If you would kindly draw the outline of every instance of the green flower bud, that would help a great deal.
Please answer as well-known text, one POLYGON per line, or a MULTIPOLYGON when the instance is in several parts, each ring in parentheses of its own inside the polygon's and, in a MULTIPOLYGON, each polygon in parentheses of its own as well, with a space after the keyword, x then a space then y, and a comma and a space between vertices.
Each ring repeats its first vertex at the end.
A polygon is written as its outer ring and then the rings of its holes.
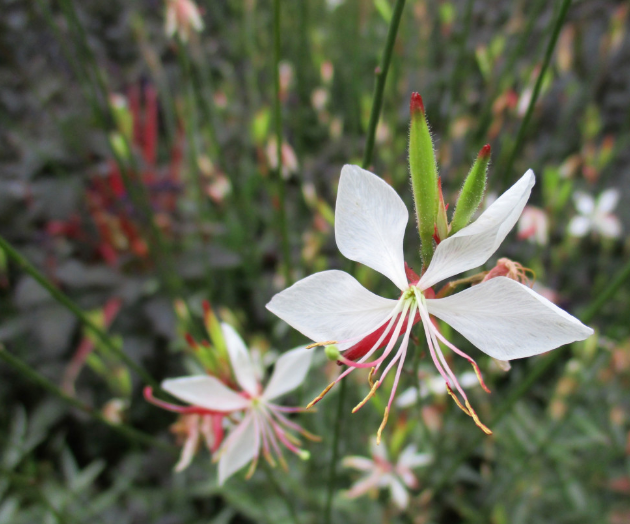
POLYGON ((412 93, 410 107, 411 119, 409 145, 409 160, 413 193, 419 232, 422 245, 421 250, 424 267, 428 266, 433 255, 433 237, 435 229, 438 207, 437 164, 430 132, 426 118, 422 97, 417 93, 412 93))
POLYGON ((473 215, 481 203, 485 192, 487 176, 487 171, 490 159, 490 154, 491 146, 488 144, 482 148, 465 181, 458 200, 451 224, 450 237, 454 234, 469 224, 473 215))

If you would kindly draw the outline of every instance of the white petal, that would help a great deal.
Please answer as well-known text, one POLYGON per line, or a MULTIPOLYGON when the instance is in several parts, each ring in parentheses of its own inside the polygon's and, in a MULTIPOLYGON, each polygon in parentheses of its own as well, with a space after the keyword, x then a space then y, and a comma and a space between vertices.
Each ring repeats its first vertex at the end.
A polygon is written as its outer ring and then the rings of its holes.
POLYGON ((174 472, 180 472, 186 469, 190 464, 198 448, 200 434, 199 427, 199 416, 193 414, 194 419, 190 419, 195 421, 187 424, 188 434, 184 443, 179 460, 174 468, 174 472))
POLYGON ((572 236, 581 238, 587 234, 591 228, 592 222, 590 218, 583 216, 574 216, 569 223, 568 230, 569 234, 572 236))
POLYGON ((590 194, 580 191, 576 191, 573 196, 574 201, 576 208, 580 214, 585 215, 591 215, 594 211, 595 207, 595 203, 593 198, 590 194))
POLYGON ((619 238, 622 233, 622 228, 620 220, 614 215, 608 214, 609 215, 598 216, 595 222, 597 229, 602 236, 609 238, 619 238))
POLYGON ((536 355, 575 341, 586 339, 593 333, 592 329, 584 325, 577 319, 522 284, 505 277, 497 277, 449 297, 441 299, 426 300, 428 311, 449 324, 482 351, 494 358, 502 360, 511 360, 536 355))
POLYGON ((162 388, 179 399, 190 404, 214 411, 225 412, 229 412, 246 408, 250 403, 250 401, 228 388, 215 377, 203 375, 164 380, 162 384, 162 388))
POLYGON ((612 188, 602 192, 598 198, 597 203, 597 212, 606 214, 613 211, 617 205, 618 201, 620 197, 620 191, 614 188, 612 188))
POLYGON ((500 197, 474 222, 440 243, 437 247, 432 260, 427 270, 419 282, 419 287, 424 290, 445 279, 484 264, 496 250, 517 221, 528 199, 535 182, 535 177, 532 170, 528 170, 522 178, 500 197))
POLYGON ((248 463, 255 457, 257 450, 256 428, 253 422, 252 414, 248 414, 234 430, 222 446, 221 455, 218 466, 219 485, 222 485, 230 476, 248 463))
POLYGON ((291 391, 299 386, 304 380, 310 366, 313 353, 313 350, 308 350, 302 347, 290 351, 279 357, 275 364, 273 373, 262 396, 266 400, 271 400, 291 391))
POLYGON ((377 296, 364 288, 356 279, 344 272, 336 270, 329 270, 312 275, 299 281, 289 288, 275 295, 267 305, 267 309, 309 338, 315 341, 343 340, 358 336, 378 326, 396 306, 397 302, 377 296))
POLYGON ((409 496, 406 488, 401 482, 396 479, 392 479, 390 486, 390 491, 392 499, 396 506, 401 510, 403 510, 407 508, 409 500, 409 496))
POLYGON ((379 177, 354 165, 345 165, 342 170, 338 190, 335 214, 335 238, 340 252, 348 258, 366 265, 388 277, 402 290, 408 287, 404 267, 403 240, 408 218, 408 209, 393 188, 379 177))
POLYGON ((349 490, 345 491, 345 496, 349 498, 355 498, 363 495, 367 493, 371 490, 379 487, 381 477, 378 472, 374 472, 369 475, 363 477, 353 484, 349 490))
POLYGON ((231 325, 222 322, 221 326, 226 345, 235 377, 241 387, 249 393, 255 396, 259 395, 259 386, 256 378, 255 369, 244 342, 231 325))
POLYGON ((406 468, 412 469, 430 464, 432 461, 432 455, 429 453, 417 453, 415 445, 409 445, 401 452, 397 464, 406 468))
POLYGON ((349 456, 343 458, 342 463, 343 467, 347 467, 355 469, 361 471, 369 471, 377 468, 376 467, 375 462, 365 457, 357 456, 349 456))

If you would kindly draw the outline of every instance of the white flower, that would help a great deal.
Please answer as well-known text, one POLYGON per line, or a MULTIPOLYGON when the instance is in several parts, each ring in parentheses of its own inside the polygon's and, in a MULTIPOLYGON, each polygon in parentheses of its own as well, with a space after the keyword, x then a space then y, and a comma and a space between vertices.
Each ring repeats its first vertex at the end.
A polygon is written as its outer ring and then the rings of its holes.
MULTIPOLYGON (((440 243, 427 270, 420 278, 406 271, 403 255, 403 239, 408 220, 408 209, 393 189, 379 177, 356 166, 346 165, 342 171, 337 197, 335 231, 338 249, 348 258, 366 265, 388 277, 399 288, 398 300, 382 298, 365 289, 349 274, 336 270, 325 271, 309 276, 273 297, 267 308, 300 332, 321 345, 336 343, 344 354, 338 359, 350 367, 339 376, 337 382, 357 367, 371 367, 370 379, 391 353, 399 336, 405 334, 398 350, 373 386, 368 397, 354 409, 359 409, 376 390, 392 367, 398 363, 394 384, 378 435, 385 425, 406 356, 412 325, 421 319, 432 361, 447 384, 447 389, 461 408, 486 432, 491 432, 482 425, 442 353, 439 342, 466 359, 478 370, 474 360, 445 339, 430 318, 430 314, 448 323, 479 349, 494 358, 505 361, 537 355, 573 341, 586 339, 594 332, 578 320, 522 284, 505 277, 497 277, 445 298, 433 299, 432 286, 448 278, 484 264, 493 254, 517 221, 535 183, 535 177, 531 170, 483 212, 477 220, 440 243), (376 350, 386 345, 384 352, 372 362, 365 362, 376 350), (453 393, 456 388, 463 402, 453 393)), ((316 402, 332 387, 333 383, 311 405, 316 402)))
POLYGON ((519 239, 527 239, 542 246, 548 245, 548 233, 549 223, 546 212, 542 209, 532 206, 525 206, 518 223, 518 235, 519 239))
POLYGON ((409 496, 407 488, 417 489, 419 485, 418 480, 411 470, 429 464, 432 459, 429 453, 417 453, 414 445, 407 446, 400 454, 396 464, 389 462, 385 448, 376 445, 376 440, 371 440, 371 446, 372 459, 359 456, 352 456, 344 458, 343 463, 344 467, 349 467, 364 472, 364 476, 355 483, 345 494, 348 498, 355 498, 363 495, 374 489, 388 488, 393 501, 400 510, 406 509, 409 501, 409 496))
POLYGON ((167 37, 172 38, 177 32, 183 42, 188 41, 193 30, 199 32, 203 30, 204 24, 198 7, 193 0, 166 0, 166 7, 165 30, 167 37))
POLYGON ((163 389, 183 401, 195 406, 197 414, 242 414, 238 423, 231 431, 218 451, 219 484, 223 484, 230 476, 252 461, 251 474, 255 469, 261 448, 266 459, 274 464, 273 455, 284 465, 280 444, 284 446, 302 458, 307 458, 308 453, 299 448, 300 443, 290 431, 296 431, 308 437, 313 437, 286 417, 283 413, 300 411, 300 408, 290 408, 279 406, 271 401, 297 388, 303 381, 309 369, 312 353, 302 347, 286 352, 278 358, 272 375, 264 391, 257 378, 254 365, 243 341, 231 326, 222 323, 222 330, 235 378, 242 390, 238 393, 224 385, 218 378, 207 375, 192 376, 165 380, 162 385, 163 389))
POLYGON ((592 231, 608 238, 617 238, 621 236, 622 232, 622 227, 620 221, 612 212, 615 208, 619 199, 619 191, 616 189, 608 189, 600 194, 596 202, 590 194, 579 191, 574 192, 574 202, 579 215, 573 218, 569 223, 568 230, 570 235, 576 237, 583 237, 592 231))

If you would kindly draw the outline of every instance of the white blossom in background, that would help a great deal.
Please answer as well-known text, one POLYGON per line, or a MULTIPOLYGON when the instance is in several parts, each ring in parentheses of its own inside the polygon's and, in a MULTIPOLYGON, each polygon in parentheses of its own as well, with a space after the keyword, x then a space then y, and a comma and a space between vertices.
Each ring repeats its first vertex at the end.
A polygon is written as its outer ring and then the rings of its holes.
MULTIPOLYGON (((448 391, 444 379, 439 375, 429 375, 420 377, 420 398, 423 399, 431 395, 440 396, 447 395, 448 391)), ((410 387, 397 396, 395 405, 400 408, 408 408, 416 404, 418 400, 418 388, 414 387, 410 387)), ((460 385, 464 388, 474 387, 480 385, 476 373, 469 371, 462 374, 459 378, 460 385)))
POLYGON ((427 453, 417 453, 415 445, 408 445, 400 454, 395 464, 389 461, 385 447, 377 446, 376 439, 372 439, 370 446, 372 457, 353 456, 345 457, 342 462, 343 466, 363 472, 364 476, 357 481, 345 494, 348 498, 356 498, 378 489, 388 489, 392 500, 400 510, 405 510, 409 502, 409 496, 408 489, 415 489, 419 488, 419 483, 412 470, 430 464, 433 458, 427 453))
MULTIPOLYGON (((219 484, 223 484, 232 474, 251 462, 250 475, 254 471, 261 453, 272 465, 277 460, 286 467, 282 454, 281 445, 302 458, 308 458, 308 453, 299 448, 300 442, 292 432, 297 432, 309 438, 317 439, 287 418, 286 413, 299 412, 302 408, 290 408, 281 406, 271 401, 299 387, 305 378, 311 363, 312 352, 300 347, 283 354, 275 362, 274 371, 265 388, 260 384, 255 366, 243 341, 231 326, 222 323, 222 330, 234 374, 241 391, 235 391, 213 376, 205 375, 191 376, 165 380, 162 384, 163 389, 177 398, 192 405, 195 414, 222 414, 236 421, 217 452, 219 484)), ((203 428, 195 426, 188 448, 185 448, 180 462, 187 464, 199 435, 203 428)), ((201 421, 190 421, 197 424, 201 421)))
POLYGON ((615 239, 620 237, 622 233, 622 227, 619 218, 612 213, 617 205, 620 195, 617 189, 612 188, 602 192, 596 200, 590 195, 584 192, 576 191, 573 195, 575 206, 579 214, 571 220, 568 227, 568 231, 571 236, 580 238, 586 236, 589 232, 593 232, 607 238, 615 239))
MULTIPOLYGON (((291 174, 297 173, 299 168, 297 157, 293 149, 287 142, 283 141, 281 148, 282 174, 282 177, 286 180, 290 178, 291 174)), ((273 170, 277 170, 278 166, 277 141, 275 137, 271 137, 267 143, 266 154, 269 167, 273 170)))
POLYGON ((549 236, 548 232, 549 228, 549 221, 546 212, 542 209, 532 206, 525 206, 518 223, 518 239, 526 239, 541 246, 547 245, 549 236))
POLYGON ((367 290, 352 275, 336 270, 323 271, 305 278, 273 297, 266 308, 319 345, 336 344, 340 352, 338 360, 349 367, 309 405, 319 401, 333 385, 357 368, 370 368, 371 392, 354 410, 361 408, 384 381, 390 370, 397 365, 393 386, 377 439, 385 426, 406 357, 412 325, 421 320, 431 357, 449 392, 460 408, 487 433, 491 432, 480 421, 442 353, 440 343, 470 362, 478 375, 482 386, 486 389, 474 360, 446 339, 431 319, 432 315, 449 324, 479 349, 494 358, 505 361, 537 355, 573 341, 585 339, 593 333, 591 329, 523 284, 502 276, 493 278, 453 295, 437 299, 431 287, 451 277, 482 265, 491 257, 517 221, 529 197, 536 178, 531 170, 487 208, 476 221, 440 242, 427 269, 420 278, 409 270, 404 262, 403 239, 408 220, 407 208, 395 191, 379 177, 357 166, 345 165, 340 178, 335 215, 335 235, 338 248, 349 259, 366 265, 388 277, 398 287, 398 299, 381 298, 367 290), (372 381, 402 334, 404 339, 376 381, 372 381), (370 362, 366 361, 383 345, 383 354, 370 362))
POLYGON ((173 38, 177 33, 180 39, 184 42, 188 41, 193 31, 200 32, 204 29, 204 24, 198 7, 193 0, 166 0, 165 32, 168 38, 173 38))

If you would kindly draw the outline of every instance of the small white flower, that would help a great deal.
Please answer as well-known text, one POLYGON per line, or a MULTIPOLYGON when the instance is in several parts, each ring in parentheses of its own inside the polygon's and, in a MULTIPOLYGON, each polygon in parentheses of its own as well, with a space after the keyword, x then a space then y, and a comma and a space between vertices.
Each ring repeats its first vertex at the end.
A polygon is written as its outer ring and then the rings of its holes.
POLYGON ((607 238, 619 238, 622 233, 622 227, 618 217, 612 213, 618 202, 620 195, 618 189, 608 189, 601 193, 596 202, 591 195, 580 191, 574 192, 574 202, 579 215, 573 218, 569 223, 568 230, 570 235, 576 237, 583 237, 591 231, 607 238))
POLYGON ((200 33, 204 28, 204 24, 198 7, 193 0, 166 0, 166 7, 165 30, 167 37, 172 38, 177 32, 183 42, 187 42, 193 30, 200 33))
MULTIPOLYGON (((568 343, 586 338, 594 332, 578 320, 519 282, 499 276, 445 298, 435 299, 432 286, 446 279, 484 264, 492 255, 516 223, 529 197, 536 178, 531 170, 483 212, 476 221, 439 243, 429 266, 421 278, 406 270, 403 254, 403 239, 408 220, 407 208, 395 191, 379 177, 356 166, 346 165, 342 170, 336 206, 335 232, 338 248, 347 258, 364 264, 388 277, 399 288, 399 298, 395 300, 380 297, 368 291, 349 274, 336 270, 324 271, 305 278, 273 297, 267 308, 296 329, 320 345, 336 344, 343 353, 338 359, 350 367, 339 376, 338 381, 358 367, 371 369, 371 378, 391 353, 400 335, 404 336, 401 344, 364 401, 354 409, 359 409, 375 392, 393 366, 398 365, 391 394, 379 432, 379 437, 387 419, 405 359, 413 324, 421 320, 432 360, 447 384, 447 389, 459 406, 486 432, 491 433, 479 420, 442 353, 440 342, 470 362, 478 373, 474 360, 445 339, 431 319, 431 314, 449 324, 482 351, 494 358, 505 361, 537 355, 568 343), (384 345, 383 354, 371 362, 365 362, 384 345)), ((311 405, 321 399, 333 383, 311 405)))
POLYGON ((409 496, 408 489, 417 489, 419 485, 418 480, 411 470, 419 467, 427 465, 433 460, 429 453, 417 453, 415 445, 408 445, 400 454, 396 464, 392 464, 389 460, 385 448, 378 446, 374 438, 370 443, 372 459, 359 456, 350 456, 343 459, 343 466, 355 469, 365 473, 345 494, 348 498, 356 498, 365 494, 374 489, 389 489, 392 500, 400 510, 406 509, 409 502, 409 496))
POLYGON ((243 341, 231 326, 222 323, 223 334, 236 380, 243 391, 237 392, 229 388, 216 377, 205 375, 192 376, 165 380, 162 385, 163 389, 177 398, 198 408, 195 414, 229 414, 240 419, 218 450, 219 484, 223 484, 231 475, 252 461, 250 472, 254 471, 261 449, 266 459, 273 463, 273 454, 284 465, 280 444, 304 459, 309 454, 299 448, 300 443, 290 431, 296 431, 308 437, 313 437, 286 417, 283 413, 301 411, 301 408, 290 408, 279 406, 271 401, 297 388, 305 378, 311 362, 312 352, 300 347, 281 355, 276 362, 273 373, 264 391, 257 378, 254 365, 243 341))

